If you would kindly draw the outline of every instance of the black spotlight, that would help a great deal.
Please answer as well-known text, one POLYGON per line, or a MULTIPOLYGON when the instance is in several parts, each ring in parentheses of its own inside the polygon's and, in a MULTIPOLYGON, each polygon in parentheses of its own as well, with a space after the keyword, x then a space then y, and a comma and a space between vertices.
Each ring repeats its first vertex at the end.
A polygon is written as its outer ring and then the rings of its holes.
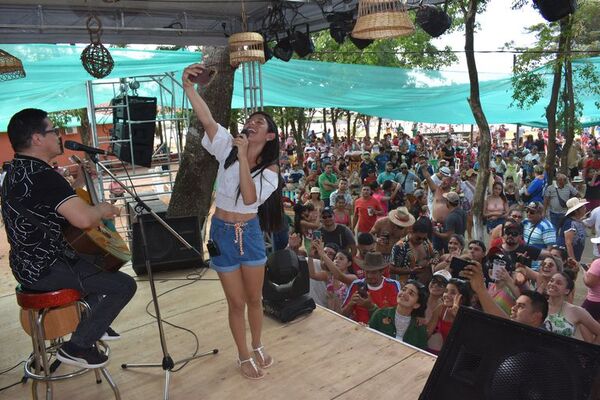
POLYGON ((296 318, 301 315, 312 312, 316 306, 314 301, 308 294, 310 288, 308 267, 305 259, 300 260, 298 256, 290 249, 283 249, 272 253, 268 258, 265 269, 265 277, 263 287, 263 308, 265 313, 282 322, 288 322, 296 318))
POLYGON ((427 33, 433 37, 437 37, 443 34, 451 26, 452 20, 450 16, 443 10, 441 8, 434 5, 427 4, 428 5, 421 5, 416 13, 416 23, 427 33))
POLYGON ((354 38, 354 37, 350 35, 349 37, 351 41, 357 48, 361 50, 364 49, 370 45, 374 41, 371 39, 364 39, 354 38))
POLYGON ((302 58, 315 51, 314 44, 310 36, 309 30, 309 26, 310 25, 306 24, 306 33, 298 31, 294 31, 290 41, 293 49, 298 55, 298 56, 302 58))
POLYGON ((346 37, 346 31, 340 26, 336 23, 331 23, 330 26, 330 34, 333 39, 339 44, 343 44, 344 41, 346 37))
POLYGON ((291 58, 293 54, 293 49, 290 42, 289 36, 277 41, 276 45, 273 50, 273 55, 283 61, 288 62, 291 58))
POLYGON ((566 16, 575 12, 577 7, 577 0, 533 0, 534 5, 538 8, 542 16, 548 21, 552 22, 557 21, 561 19, 566 16))

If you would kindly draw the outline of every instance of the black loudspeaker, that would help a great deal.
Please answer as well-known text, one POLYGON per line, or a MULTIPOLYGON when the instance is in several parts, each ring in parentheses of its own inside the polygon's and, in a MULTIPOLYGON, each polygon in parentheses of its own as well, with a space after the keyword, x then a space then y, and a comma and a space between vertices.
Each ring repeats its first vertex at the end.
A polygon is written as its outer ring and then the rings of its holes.
POLYGON ((157 102, 157 98, 151 97, 125 96, 127 97, 118 97, 111 100, 111 106, 113 106, 113 140, 121 141, 113 144, 113 151, 120 160, 146 167, 150 167, 152 159, 154 140, 154 136, 156 128, 157 102), (133 159, 131 148, 130 141, 133 146, 133 159))
POLYGON ((600 370, 600 347, 581 341, 485 314, 475 310, 461 307, 452 328, 419 399, 424 400, 559 400, 590 400, 599 398, 600 370))
MULTIPOLYGON (((132 217, 132 266, 137 275, 143 275, 147 273, 143 249, 143 244, 139 219, 143 219, 143 224, 147 238, 150 263, 153 272, 191 268, 204 267, 202 259, 195 251, 189 250, 165 228, 150 215, 145 212, 136 217, 132 217)), ((190 244, 201 252, 202 244, 200 224, 197 216, 175 217, 166 218, 166 206, 161 202, 148 202, 150 207, 190 244)))
POLYGON ((416 23, 428 34, 433 37, 437 37, 443 34, 446 30, 450 28, 452 21, 451 17, 443 10, 439 7, 427 4, 420 6, 416 13, 416 23))
POLYGON ((559 20, 566 16, 575 12, 577 7, 577 0, 533 0, 534 5, 539 9, 540 13, 546 20, 551 22, 559 20))

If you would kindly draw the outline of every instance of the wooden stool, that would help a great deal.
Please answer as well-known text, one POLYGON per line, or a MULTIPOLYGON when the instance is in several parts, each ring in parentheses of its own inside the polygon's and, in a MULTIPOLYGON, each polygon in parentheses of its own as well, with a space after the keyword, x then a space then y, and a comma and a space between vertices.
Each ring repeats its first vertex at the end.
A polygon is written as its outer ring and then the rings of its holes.
MULTIPOLYGON (((63 289, 50 292, 29 291, 19 285, 16 289, 17 302, 21 307, 20 319, 23 329, 32 337, 33 352, 26 362, 24 368, 26 377, 32 379, 32 399, 37 400, 37 382, 46 382, 46 400, 52 399, 53 391, 52 382, 71 378, 89 372, 92 368, 81 368, 69 373, 61 374, 54 373, 61 362, 56 359, 56 352, 63 342, 63 337, 73 332, 76 328, 80 319, 82 310, 89 311, 89 307, 81 298, 79 291, 72 289, 63 289)), ((120 394, 112 378, 106 368, 93 368, 97 384, 101 383, 100 371, 104 376, 115 394, 116 400, 120 400, 120 394)), ((99 340, 98 345, 103 349, 105 354, 109 356, 109 346, 99 340)))

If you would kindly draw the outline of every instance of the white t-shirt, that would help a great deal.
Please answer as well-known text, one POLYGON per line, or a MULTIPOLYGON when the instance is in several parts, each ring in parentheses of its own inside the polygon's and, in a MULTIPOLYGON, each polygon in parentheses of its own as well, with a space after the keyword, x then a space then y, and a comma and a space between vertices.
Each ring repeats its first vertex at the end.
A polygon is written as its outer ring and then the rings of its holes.
POLYGON ((394 321, 396 329, 396 339, 403 340, 403 337, 406 331, 410 324, 411 318, 411 316, 404 316, 400 315, 396 310, 395 316, 395 320, 394 321))
MULTIPOLYGON (((310 279, 310 286, 309 295, 315 302, 317 304, 323 307, 328 308, 327 292, 326 282, 310 279)), ((322 271, 321 266, 321 260, 317 259, 313 259, 315 272, 319 272, 322 271)))
POLYGON ((256 188, 257 202, 246 206, 240 194, 238 199, 238 191, 240 182, 239 173, 239 162, 235 161, 228 169, 223 168, 226 159, 230 153, 233 145, 233 138, 226 129, 219 125, 212 142, 206 133, 202 140, 202 144, 205 149, 216 158, 219 163, 219 167, 216 182, 216 187, 215 206, 226 211, 241 213, 256 213, 260 205, 264 203, 277 188, 279 176, 276 172, 266 169, 262 173, 256 172, 252 173, 253 179, 256 188))

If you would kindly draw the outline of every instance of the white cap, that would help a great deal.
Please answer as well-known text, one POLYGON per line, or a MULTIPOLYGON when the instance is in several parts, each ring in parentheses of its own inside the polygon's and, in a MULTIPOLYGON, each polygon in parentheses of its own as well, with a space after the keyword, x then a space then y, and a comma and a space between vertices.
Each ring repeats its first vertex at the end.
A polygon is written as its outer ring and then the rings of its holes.
POLYGON ((595 237, 590 239, 591 242, 595 244, 600 244, 600 235, 599 237, 595 237))

